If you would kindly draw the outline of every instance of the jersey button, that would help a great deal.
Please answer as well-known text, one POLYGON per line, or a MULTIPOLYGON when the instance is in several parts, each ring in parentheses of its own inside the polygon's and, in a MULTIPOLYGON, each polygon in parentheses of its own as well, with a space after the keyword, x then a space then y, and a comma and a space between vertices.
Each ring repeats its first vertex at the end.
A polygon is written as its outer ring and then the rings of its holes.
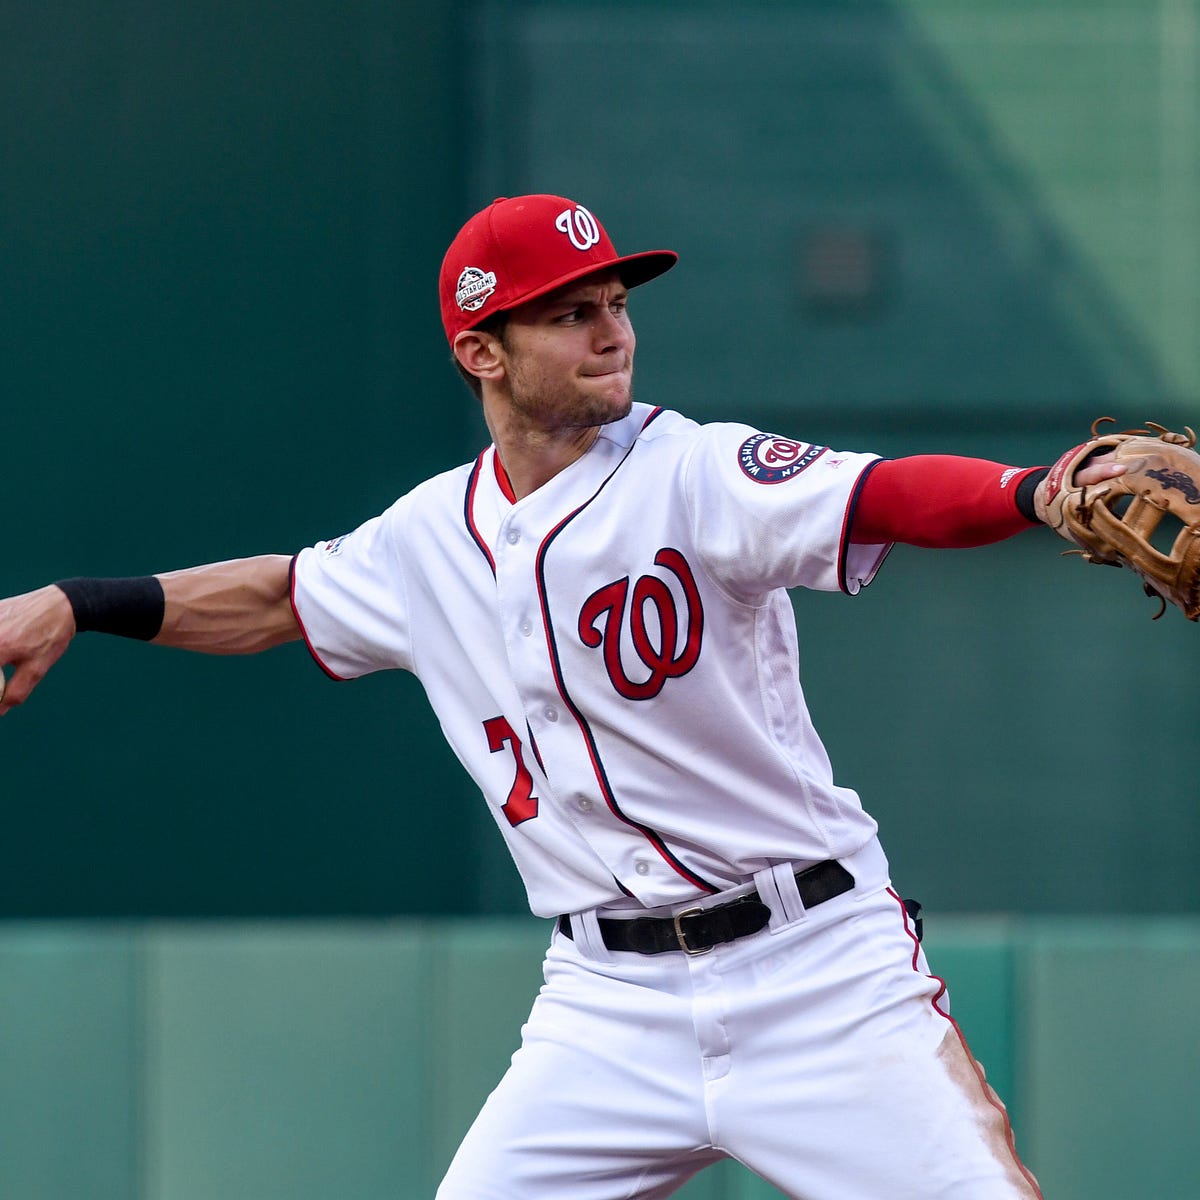
POLYGON ((635 870, 638 875, 644 876, 649 873, 650 867, 648 863, 644 860, 636 861, 635 870))
POLYGON ((506 536, 507 542, 511 545, 515 545, 520 541, 521 535, 520 531, 515 528, 510 528, 506 536))
POLYGON ((577 802, 577 807, 580 812, 586 813, 590 812, 593 806, 591 800, 585 797, 582 797, 577 802))
POLYGON ((558 710, 553 707, 547 707, 544 711, 544 716, 547 721, 556 723, 559 717, 558 710))
POLYGON ((533 631, 532 621, 526 620, 520 624, 520 632, 526 637, 531 636, 533 631))

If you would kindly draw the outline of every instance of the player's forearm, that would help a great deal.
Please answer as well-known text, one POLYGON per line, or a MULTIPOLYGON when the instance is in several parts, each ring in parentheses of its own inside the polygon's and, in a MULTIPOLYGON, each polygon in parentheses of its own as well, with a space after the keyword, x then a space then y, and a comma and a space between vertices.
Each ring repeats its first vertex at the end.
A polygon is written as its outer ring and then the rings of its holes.
POLYGON ((77 578, 61 580, 54 586, 69 600, 70 634, 96 631, 209 654, 250 654, 299 637, 299 628, 290 605, 288 556, 268 555, 199 566, 152 576, 125 578, 77 578))
POLYGON ((290 559, 286 556, 262 556, 134 579, 68 579, 16 597, 0 600, 0 716, 25 702, 79 632, 103 632, 211 654, 249 654, 301 637, 290 601, 290 559), (11 678, 3 679, 4 665, 13 667, 11 678))
POLYGON ((983 460, 944 455, 923 455, 878 462, 863 483, 852 518, 850 541, 860 544, 899 542, 930 548, 949 548, 978 546, 1001 540, 1036 525, 1031 496, 1025 503, 1021 485, 1028 475, 1032 485, 1044 472, 1029 468, 1015 468, 983 460))
POLYGON ((211 654, 251 654, 300 638, 300 630, 290 603, 289 556, 268 555, 191 568, 158 575, 163 590, 164 606, 161 629, 152 639, 154 643, 211 654))

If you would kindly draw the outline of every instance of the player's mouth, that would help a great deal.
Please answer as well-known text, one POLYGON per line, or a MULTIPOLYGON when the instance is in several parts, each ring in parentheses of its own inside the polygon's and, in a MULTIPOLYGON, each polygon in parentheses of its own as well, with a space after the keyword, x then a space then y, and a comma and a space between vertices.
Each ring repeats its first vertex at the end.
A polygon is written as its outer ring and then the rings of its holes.
POLYGON ((601 370, 580 372, 586 378, 606 378, 618 375, 628 374, 630 370, 630 365, 627 361, 618 366, 601 370))

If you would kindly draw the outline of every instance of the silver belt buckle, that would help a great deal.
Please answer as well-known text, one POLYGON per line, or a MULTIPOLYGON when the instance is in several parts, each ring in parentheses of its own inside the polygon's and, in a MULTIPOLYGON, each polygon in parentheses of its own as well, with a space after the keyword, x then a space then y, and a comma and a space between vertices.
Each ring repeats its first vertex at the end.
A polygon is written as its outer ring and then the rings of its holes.
POLYGON ((681 923, 682 918, 692 915, 698 915, 705 911, 701 908, 695 907, 676 914, 673 918, 674 931, 681 950, 690 956, 698 956, 708 953, 714 948, 710 945, 699 949, 694 949, 688 945, 681 923))

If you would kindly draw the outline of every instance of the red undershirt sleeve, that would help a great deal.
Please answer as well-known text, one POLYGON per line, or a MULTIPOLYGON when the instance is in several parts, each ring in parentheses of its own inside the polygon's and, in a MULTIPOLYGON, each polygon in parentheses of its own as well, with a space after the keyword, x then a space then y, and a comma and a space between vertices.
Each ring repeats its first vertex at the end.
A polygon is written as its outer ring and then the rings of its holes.
POLYGON ((902 543, 929 548, 963 548, 994 543, 1035 526, 1016 506, 1016 492, 1022 480, 1038 468, 1015 468, 984 460, 946 455, 922 455, 878 462, 862 482, 851 520, 849 541, 856 544, 902 543))

